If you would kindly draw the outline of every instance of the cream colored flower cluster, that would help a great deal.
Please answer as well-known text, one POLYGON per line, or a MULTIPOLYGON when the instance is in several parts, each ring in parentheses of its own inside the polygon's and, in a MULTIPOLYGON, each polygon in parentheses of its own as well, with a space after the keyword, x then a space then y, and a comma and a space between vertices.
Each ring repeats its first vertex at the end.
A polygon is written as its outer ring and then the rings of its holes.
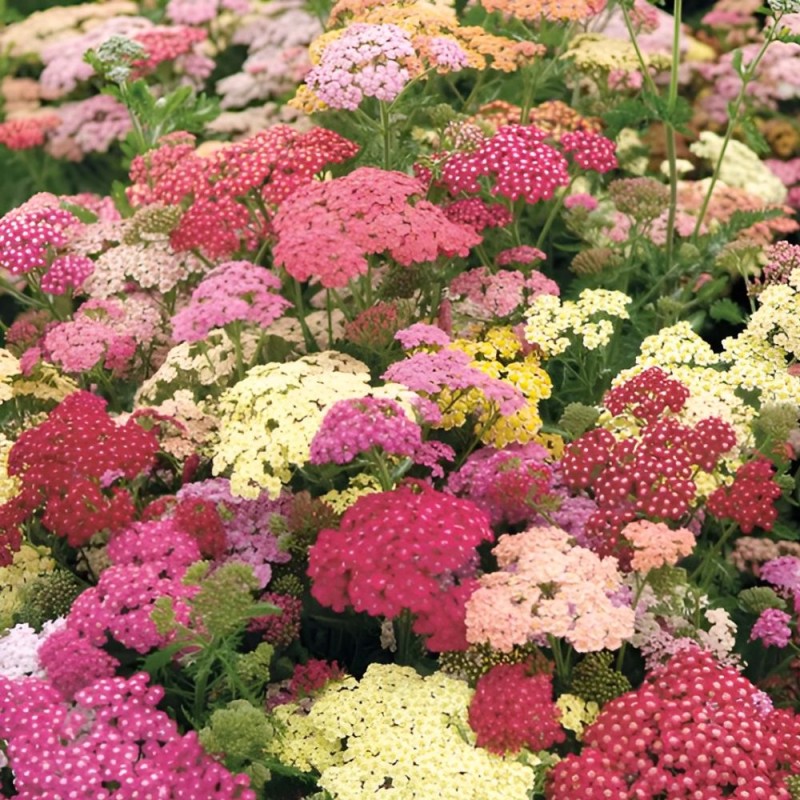
POLYGON ((293 469, 307 463, 310 444, 329 408, 339 400, 360 398, 371 393, 369 369, 362 362, 341 353, 327 351, 284 363, 274 362, 252 368, 245 377, 222 395, 217 406, 219 425, 217 440, 212 446, 214 475, 230 473, 232 494, 255 499, 263 488, 271 497, 277 498, 283 484, 291 479, 293 469))
POLYGON ((297 713, 297 706, 279 706, 274 713, 285 731, 269 745, 283 762, 304 770, 314 769, 321 774, 318 784, 336 800, 359 800, 388 792, 396 800, 527 800, 536 775, 532 769, 517 761, 498 756, 475 746, 475 736, 468 724, 468 708, 473 693, 467 684, 438 672, 424 678, 407 666, 372 664, 360 682, 351 677, 328 685, 305 717, 297 713))
POLYGON ((573 544, 565 531, 552 527, 534 527, 523 533, 501 536, 494 550, 500 570, 480 577, 480 586, 466 603, 467 640, 472 643, 487 642, 502 652, 509 652, 514 645, 523 645, 531 641, 546 642, 548 636, 563 638, 579 652, 591 652, 605 649, 616 650, 634 631, 634 610, 613 600, 614 595, 623 585, 616 558, 601 558, 590 550, 573 544))
MULTIPOLYGON (((766 165, 752 149, 742 142, 731 138, 727 145, 719 173, 719 179, 728 186, 744 189, 748 193, 769 203, 783 203, 787 196, 786 186, 766 165)), ((724 138, 710 131, 702 131, 699 136, 699 140, 689 146, 693 154, 708 161, 712 166, 717 163, 723 146, 724 138)))
POLYGON ((629 319, 627 307, 632 300, 622 292, 600 289, 586 289, 581 292, 577 301, 562 301, 559 297, 551 295, 541 295, 535 298, 526 315, 527 321, 524 330, 525 337, 528 342, 537 346, 544 358, 560 355, 576 340, 587 350, 595 350, 608 344, 614 332, 614 320, 629 319))

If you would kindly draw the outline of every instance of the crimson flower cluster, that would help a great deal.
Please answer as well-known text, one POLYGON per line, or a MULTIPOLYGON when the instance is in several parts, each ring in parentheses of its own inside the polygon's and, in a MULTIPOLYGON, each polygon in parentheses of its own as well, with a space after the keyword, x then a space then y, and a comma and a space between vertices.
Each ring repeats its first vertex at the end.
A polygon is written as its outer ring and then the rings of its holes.
POLYGON ((440 256, 467 256, 471 247, 480 243, 481 237, 471 228, 451 222, 439 207, 424 199, 425 189, 417 179, 399 172, 362 167, 341 178, 307 185, 283 203, 272 223, 278 240, 273 251, 276 264, 284 266, 289 274, 300 281, 315 278, 325 287, 344 287, 349 280, 367 272, 367 255, 385 253, 403 266, 434 261, 440 256))
POLYGON ((708 510, 717 517, 732 519, 745 534, 750 534, 755 527, 770 531, 777 517, 777 510, 773 503, 783 494, 781 489, 774 479, 774 467, 771 461, 764 457, 760 457, 737 468, 732 485, 720 487, 709 496, 707 506, 708 510))
POLYGON ((239 142, 228 145, 212 156, 202 157, 195 152, 193 136, 183 133, 170 135, 164 139, 161 147, 133 160, 130 174, 132 185, 128 190, 130 202, 137 207, 153 204, 183 207, 184 213, 171 235, 171 244, 176 251, 199 249, 211 260, 229 258, 242 247, 255 248, 268 229, 270 220, 263 216, 263 210, 251 210, 241 199, 253 194, 271 210, 329 165, 347 160, 356 154, 357 146, 332 131, 316 128, 302 134, 286 125, 277 125, 239 142))
POLYGON ((402 485, 394 490, 362 496, 345 512, 338 529, 322 529, 315 544, 310 548, 308 573, 312 580, 312 594, 317 601, 341 613, 348 605, 357 611, 394 620, 406 609, 415 615, 414 631, 429 636, 428 648, 435 651, 466 649, 464 621, 464 603, 474 587, 472 580, 477 564, 476 546, 494 539, 486 515, 471 502, 441 493, 426 485, 414 482, 402 485))
POLYGON ((695 476, 696 467, 712 472, 721 456, 736 444, 735 430, 726 422, 716 417, 705 418, 691 427, 666 414, 681 410, 688 396, 688 390, 656 367, 609 392, 605 400, 606 407, 616 415, 627 410, 643 423, 637 435, 619 439, 607 429, 599 428, 585 433, 567 448, 562 463, 564 481, 572 489, 590 490, 598 507, 585 526, 590 545, 603 555, 624 555, 615 551, 621 527, 639 517, 660 520, 679 520, 691 510, 697 495, 695 476))
POLYGON ((156 707, 165 693, 161 687, 149 686, 147 673, 138 673, 129 678, 114 677, 98 680, 77 693, 74 703, 66 702, 48 682, 37 678, 13 680, 0 676, 0 738, 5 740, 9 765, 14 775, 15 795, 19 797, 134 800, 141 797, 200 798, 207 800, 256 800, 246 775, 234 775, 203 751, 193 730, 181 736, 174 720, 156 707))
POLYGON ((38 426, 24 431, 11 449, 8 460, 8 474, 20 479, 21 491, 0 508, 0 562, 9 563, 11 553, 18 548, 21 525, 35 513, 41 512, 41 521, 46 529, 77 547, 84 545, 99 531, 123 529, 134 518, 135 508, 130 490, 118 482, 132 480, 152 469, 159 446, 155 433, 144 430, 134 419, 119 425, 105 412, 106 401, 88 392, 78 392, 69 396, 38 426))
POLYGON ((558 723, 560 713, 553 700, 552 676, 548 674, 530 674, 530 666, 525 663, 496 665, 478 679, 475 691, 469 706, 469 724, 477 735, 477 745, 500 755, 517 752, 524 747, 532 751, 547 749, 565 740, 565 733, 558 723))
POLYGON ((483 140, 476 148, 449 154, 442 165, 439 180, 454 195, 461 193, 476 194, 481 191, 480 178, 488 178, 491 182, 490 194, 514 201, 520 198, 531 204, 552 198, 557 189, 569 184, 569 155, 580 169, 604 173, 617 167, 614 142, 594 132, 582 131, 564 134, 556 147, 550 142, 551 134, 532 125, 510 124, 499 128, 496 134, 483 140))
POLYGON ((800 718, 786 710, 773 708, 770 700, 734 668, 719 665, 711 654, 695 648, 679 651, 664 667, 649 674, 640 688, 608 702, 595 722, 585 731, 581 755, 570 755, 555 766, 549 776, 547 796, 549 800, 624 800, 666 797, 675 800, 710 800, 727 796, 744 800, 791 800, 785 782, 800 761, 800 718))

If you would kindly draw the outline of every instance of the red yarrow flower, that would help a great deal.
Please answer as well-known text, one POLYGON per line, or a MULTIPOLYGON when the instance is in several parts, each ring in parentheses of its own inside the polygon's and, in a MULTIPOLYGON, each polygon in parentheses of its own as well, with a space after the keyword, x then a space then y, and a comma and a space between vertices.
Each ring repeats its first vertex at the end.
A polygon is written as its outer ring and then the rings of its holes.
POLYGON ((534 752, 546 749, 565 740, 565 733, 558 723, 560 713, 553 701, 552 677, 548 674, 530 674, 529 665, 522 663, 512 664, 499 664, 479 678, 469 708, 469 724, 477 735, 477 745, 499 755, 514 754, 524 747, 534 752))
POLYGON ((548 776, 547 797, 551 800, 624 800, 662 797, 678 800, 728 797, 791 800, 784 781, 792 774, 800 756, 800 716, 773 707, 770 700, 734 668, 719 665, 711 654, 692 647, 674 654, 666 666, 650 673, 640 688, 609 702, 594 723, 585 731, 581 755, 570 755, 556 765, 548 776))
POLYGON ((476 547, 484 541, 494 540, 487 516, 471 502, 441 493, 426 485, 414 482, 402 485, 392 491, 361 496, 345 513, 338 529, 323 529, 310 549, 308 573, 312 580, 312 595, 321 604, 341 613, 348 606, 371 615, 394 619, 405 610, 422 617, 425 633, 435 633, 429 629, 437 608, 451 592, 452 587, 474 576, 477 565, 476 547))
POLYGON ((114 484, 121 480, 131 480, 151 469, 159 446, 155 433, 145 430, 132 419, 120 426, 105 412, 106 401, 87 392, 78 392, 66 398, 43 423, 22 433, 9 453, 8 473, 20 480, 22 488, 19 494, 0 507, 0 532, 13 536, 23 522, 39 510, 43 525, 55 535, 66 538, 70 545, 78 547, 87 543, 95 533, 105 530, 115 531, 132 521, 135 509, 130 492, 123 486, 114 484))
POLYGON ((760 457, 739 467, 730 486, 723 486, 714 491, 708 498, 707 507, 710 512, 720 518, 728 518, 737 523, 743 533, 748 534, 756 527, 769 531, 777 518, 777 510, 773 504, 783 494, 780 487, 774 480, 775 469, 771 461, 764 457, 760 457))

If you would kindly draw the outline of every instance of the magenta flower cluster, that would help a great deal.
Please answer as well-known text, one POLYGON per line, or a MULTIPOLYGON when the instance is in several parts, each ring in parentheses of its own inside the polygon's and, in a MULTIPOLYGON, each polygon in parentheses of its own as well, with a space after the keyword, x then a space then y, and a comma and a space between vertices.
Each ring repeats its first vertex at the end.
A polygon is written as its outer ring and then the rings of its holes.
POLYGON ((0 739, 6 740, 6 751, 18 798, 69 798, 77 800, 133 800, 137 798, 202 798, 206 800, 256 800, 246 775, 234 775, 203 751, 194 731, 181 735, 174 720, 156 707, 165 693, 159 686, 149 686, 147 673, 138 673, 129 678, 111 677, 92 682, 76 694, 73 702, 67 702, 49 682, 35 677, 12 681, 0 675, 0 739))
POLYGON ((435 441, 423 442, 421 427, 408 417, 400 404, 388 398, 365 397, 358 399, 342 400, 333 405, 326 414, 311 444, 309 461, 313 464, 337 463, 347 464, 376 447, 387 455, 410 459, 416 463, 431 468, 434 476, 442 477, 444 473, 439 461, 454 459, 454 452, 448 445, 435 441))
POLYGON ((212 329, 238 322, 247 323, 264 328, 269 327, 291 304, 278 293, 281 287, 281 280, 270 271, 248 261, 239 260, 222 263, 207 274, 193 292, 189 303, 172 317, 172 337, 177 342, 201 342, 212 329))

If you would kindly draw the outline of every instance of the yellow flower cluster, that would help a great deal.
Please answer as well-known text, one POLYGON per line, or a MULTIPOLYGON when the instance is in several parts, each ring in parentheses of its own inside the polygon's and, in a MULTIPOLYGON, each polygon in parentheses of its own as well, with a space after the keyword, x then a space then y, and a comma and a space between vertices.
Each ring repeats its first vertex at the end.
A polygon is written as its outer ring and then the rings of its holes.
POLYGON ((0 504, 6 503, 17 494, 20 488, 19 481, 17 478, 8 475, 7 469, 9 452, 14 443, 13 441, 7 438, 4 434, 0 433, 0 504))
POLYGON ((535 345, 544 358, 560 355, 575 341, 580 341, 584 349, 595 350, 608 344, 614 332, 613 319, 629 319, 627 306, 632 300, 622 292, 600 289, 586 289, 581 292, 577 301, 562 301, 559 297, 551 295, 541 295, 535 298, 526 315, 525 339, 535 345))
POLYGON ((214 475, 230 472, 231 491, 236 495, 255 499, 263 488, 275 499, 280 492, 282 484, 291 480, 293 467, 301 466, 308 460, 310 445, 327 410, 338 400, 362 397, 370 393, 370 376, 367 366, 351 357, 332 351, 305 356, 294 362, 266 364, 252 368, 245 377, 222 395, 216 409, 219 420, 217 439, 212 446, 214 475))
POLYGON ((586 727, 590 725, 599 716, 600 708, 597 702, 587 701, 574 694, 563 694, 556 700, 556 705, 560 711, 559 724, 566 729, 575 733, 578 740, 580 740, 586 727))
POLYGON ((63 376, 54 365, 43 363, 38 365, 32 376, 22 376, 18 359, 6 349, 0 347, 0 404, 13 401, 25 404, 18 407, 18 416, 25 410, 34 414, 46 411, 79 388, 71 378, 63 376))
POLYGON ((12 563, 6 567, 0 567, 0 631, 14 625, 14 615, 22 606, 26 589, 41 577, 54 570, 56 565, 54 560, 51 556, 49 548, 43 547, 35 547, 24 542, 19 550, 14 554, 12 563))
POLYGON ((468 353, 473 359, 471 366, 477 368, 494 378, 506 381, 516 387, 527 399, 527 404, 511 415, 495 418, 479 391, 466 393, 446 407, 440 398, 440 407, 447 408, 446 417, 451 421, 459 420, 462 424, 468 414, 480 407, 476 430, 481 430, 481 442, 501 448, 511 443, 525 444, 534 440, 541 429, 542 422, 538 409, 539 401, 550 397, 553 385, 549 376, 541 366, 538 356, 532 353, 524 354, 522 344, 510 326, 499 326, 488 329, 480 340, 455 339, 450 346, 468 353))
POLYGON ((338 514, 343 514, 356 500, 365 495, 380 492, 381 488, 380 482, 373 476, 363 472, 352 477, 347 487, 341 490, 332 490, 323 495, 320 499, 333 509, 338 514))
MULTIPOLYGON (((582 74, 600 77, 617 70, 628 72, 640 70, 640 64, 635 49, 629 41, 611 38, 599 33, 584 33, 576 36, 571 40, 563 58, 571 60, 582 74)), ((644 54, 645 62, 651 70, 661 71, 669 68, 670 60, 667 55, 659 53, 644 54)))
POLYGON ((305 718, 295 721, 289 711, 278 709, 285 730, 276 743, 276 756, 302 770, 311 767, 320 773, 319 785, 336 800, 358 800, 382 793, 390 786, 394 800, 526 800, 536 775, 531 767, 513 759, 500 757, 475 746, 475 737, 467 721, 472 691, 467 684, 438 672, 424 678, 407 666, 372 664, 360 682, 351 677, 326 687, 305 718))

